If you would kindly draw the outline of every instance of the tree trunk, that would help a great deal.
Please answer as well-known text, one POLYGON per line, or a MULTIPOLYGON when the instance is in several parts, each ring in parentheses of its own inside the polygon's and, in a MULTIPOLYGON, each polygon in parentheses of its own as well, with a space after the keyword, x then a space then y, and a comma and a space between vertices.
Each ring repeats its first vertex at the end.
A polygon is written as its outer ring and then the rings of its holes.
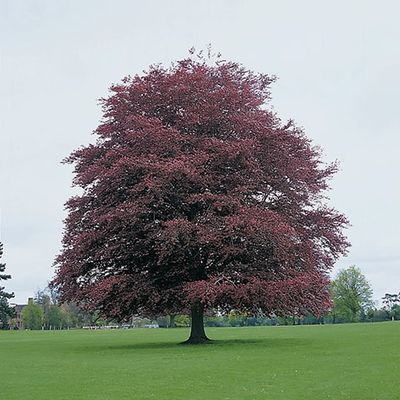
POLYGON ((357 317, 356 319, 357 315, 357 311, 352 310, 351 321, 351 322, 355 323, 353 322, 358 322, 356 321, 357 317))
POLYGON ((176 327, 175 320, 176 315, 175 314, 171 314, 169 317, 169 323, 168 327, 170 328, 174 328, 176 327))
POLYGON ((204 328, 203 314, 204 312, 204 306, 199 303, 195 303, 191 308, 191 328, 190 337, 183 343, 188 344, 198 344, 203 343, 210 342, 210 340, 206 335, 204 328))

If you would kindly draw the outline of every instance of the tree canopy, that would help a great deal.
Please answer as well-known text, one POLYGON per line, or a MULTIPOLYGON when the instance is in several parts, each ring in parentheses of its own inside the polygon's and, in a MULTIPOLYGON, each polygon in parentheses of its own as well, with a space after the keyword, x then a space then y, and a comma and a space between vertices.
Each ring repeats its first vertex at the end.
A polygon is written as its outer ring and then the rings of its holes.
POLYGON ((397 312, 398 313, 399 312, 400 300, 400 292, 399 294, 395 294, 385 293, 384 297, 382 298, 382 302, 386 311, 391 318, 392 319, 394 319, 397 312))
POLYGON ((300 315, 309 312, 320 314, 329 307, 328 274, 336 259, 345 253, 348 245, 342 231, 348 222, 344 216, 324 203, 329 180, 337 169, 336 164, 324 164, 320 151, 291 120, 285 124, 269 109, 271 76, 251 72, 239 64, 219 59, 212 61, 193 55, 168 67, 155 65, 141 75, 129 76, 111 87, 111 95, 101 100, 104 114, 103 121, 95 131, 96 142, 73 152, 65 162, 75 165, 74 183, 83 191, 68 201, 62 251, 56 261, 56 275, 53 284, 59 288, 62 299, 77 302, 112 318, 123 319, 135 313, 156 315, 180 313, 192 309, 192 319, 200 321, 205 306, 280 314, 300 315))
MULTIPOLYGON (((13 309, 9 305, 9 299, 14 297, 14 293, 9 293, 5 291, 5 287, 0 286, 0 329, 8 328, 8 322, 9 318, 13 316, 13 309)), ((11 276, 7 274, 4 274, 6 265, 0 262, 0 281, 10 280, 11 276)), ((0 261, 3 254, 3 245, 4 244, 0 243, 0 261)))
POLYGON ((346 317, 349 321, 354 322, 359 319, 361 312, 366 312, 367 308, 373 306, 372 293, 373 295, 372 289, 366 278, 357 267, 353 266, 340 271, 331 286, 332 298, 334 305, 334 312, 340 316, 342 315, 346 317))
POLYGON ((43 329, 44 315, 43 309, 32 299, 29 299, 28 304, 22 310, 22 318, 23 324, 26 329, 35 330, 43 329))

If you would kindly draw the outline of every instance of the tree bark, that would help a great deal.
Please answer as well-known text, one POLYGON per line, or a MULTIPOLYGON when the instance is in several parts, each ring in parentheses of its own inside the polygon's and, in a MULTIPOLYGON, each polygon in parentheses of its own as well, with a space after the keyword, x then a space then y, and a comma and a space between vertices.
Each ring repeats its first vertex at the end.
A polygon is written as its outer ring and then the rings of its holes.
POLYGON ((203 318, 204 310, 204 306, 199 303, 195 303, 191 308, 191 328, 190 337, 183 343, 188 344, 197 344, 206 343, 211 341, 206 335, 204 327, 204 322, 203 318))

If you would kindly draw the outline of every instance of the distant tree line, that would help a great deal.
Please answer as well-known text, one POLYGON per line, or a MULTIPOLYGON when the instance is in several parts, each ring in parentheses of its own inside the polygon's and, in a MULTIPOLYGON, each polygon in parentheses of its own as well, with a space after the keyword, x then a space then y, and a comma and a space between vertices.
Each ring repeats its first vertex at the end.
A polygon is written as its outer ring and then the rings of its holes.
POLYGON ((55 291, 48 287, 38 291, 33 299, 29 299, 28 304, 22 309, 22 322, 25 329, 37 330, 39 329, 48 330, 80 328, 86 325, 92 325, 104 323, 100 319, 96 313, 89 313, 72 303, 66 303, 60 304, 58 301, 58 296, 55 291))
POLYGON ((249 313, 240 313, 233 311, 225 315, 221 315, 217 312, 212 315, 205 316, 205 326, 224 327, 254 326, 267 325, 284 325, 317 324, 325 323, 329 324, 359 322, 377 322, 391 320, 400 320, 400 294, 391 294, 387 293, 382 299, 383 307, 376 307, 373 301, 373 292, 369 283, 365 277, 357 267, 352 266, 339 272, 337 276, 331 283, 330 288, 332 304, 330 310, 327 314, 320 316, 310 314, 305 316, 285 315, 269 317, 260 315, 256 316, 249 313))
MULTIPOLYGON (((205 315, 204 324, 209 327, 231 327, 256 326, 326 324, 357 322, 376 322, 392 320, 400 320, 400 294, 394 294, 386 293, 382 300, 382 307, 376 307, 372 299, 373 293, 370 285, 364 276, 358 268, 352 266, 339 272, 335 279, 331 283, 330 288, 332 303, 330 310, 327 314, 321 316, 311 315, 286 315, 266 316, 261 314, 245 313, 233 310, 228 313, 222 314, 218 310, 210 311, 205 315)), ((29 299, 28 303, 22 310, 21 316, 24 329, 47 330, 79 328, 86 326, 104 326, 110 324, 115 324, 119 322, 101 319, 97 313, 85 311, 73 303, 60 303, 57 292, 49 286, 44 289, 38 290, 34 298, 29 299)), ((190 327, 190 318, 186 315, 170 315, 150 318, 132 317, 126 324, 130 326, 140 327, 158 324, 160 328, 190 327)), ((14 309, 9 304, 8 300, 12 298, 13 294, 4 291, 4 287, 0 287, 0 329, 11 329, 17 326, 14 309)), ((2 273, 5 269, 5 265, 0 263, 0 280, 6 280, 11 277, 2 273)), ((0 258, 2 253, 2 248, 0 244, 0 258)))
POLYGON ((372 299, 373 294, 371 286, 359 269, 354 266, 352 266, 344 270, 340 271, 336 278, 331 282, 331 296, 333 305, 331 310, 325 318, 326 322, 336 323, 349 322, 376 322, 388 320, 400 320, 400 294, 392 294, 386 293, 382 300, 382 307, 377 307, 374 303, 372 299))

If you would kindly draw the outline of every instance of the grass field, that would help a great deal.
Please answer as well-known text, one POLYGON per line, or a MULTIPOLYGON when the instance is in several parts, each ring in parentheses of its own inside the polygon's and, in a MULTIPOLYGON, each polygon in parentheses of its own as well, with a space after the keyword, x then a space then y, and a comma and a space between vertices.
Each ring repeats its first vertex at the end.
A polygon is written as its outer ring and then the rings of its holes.
POLYGON ((313 326, 238 328, 220 328, 208 329, 208 335, 217 341, 210 345, 187 346, 176 344, 187 337, 187 329, 141 329, 117 331, 74 331, 0 332, 0 398, 5 400, 68 399, 154 399, 193 400, 298 399, 382 399, 400 399, 400 322, 385 323, 313 326))

